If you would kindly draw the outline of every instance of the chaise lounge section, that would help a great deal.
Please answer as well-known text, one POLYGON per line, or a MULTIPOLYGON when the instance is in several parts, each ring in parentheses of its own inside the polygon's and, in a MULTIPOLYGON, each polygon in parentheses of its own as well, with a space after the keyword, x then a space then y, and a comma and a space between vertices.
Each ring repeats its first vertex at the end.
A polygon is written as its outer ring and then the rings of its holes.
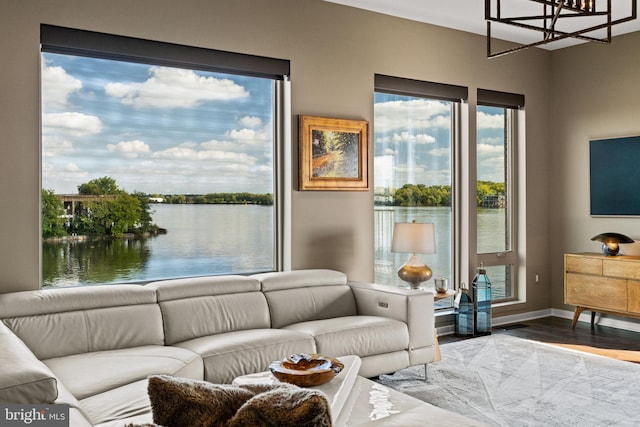
POLYGON ((67 403, 71 409, 71 426, 123 425, 123 421, 149 418, 150 407, 146 391, 148 375, 162 374, 229 384, 235 377, 266 370, 271 362, 293 353, 321 353, 334 356, 357 355, 362 361, 360 376, 369 377, 391 372, 413 365, 430 363, 434 355, 433 293, 348 281, 343 273, 331 270, 301 270, 244 276, 233 275, 157 281, 146 285, 91 286, 0 294, 0 359, 4 361, 0 366, 0 401, 18 403, 67 403))

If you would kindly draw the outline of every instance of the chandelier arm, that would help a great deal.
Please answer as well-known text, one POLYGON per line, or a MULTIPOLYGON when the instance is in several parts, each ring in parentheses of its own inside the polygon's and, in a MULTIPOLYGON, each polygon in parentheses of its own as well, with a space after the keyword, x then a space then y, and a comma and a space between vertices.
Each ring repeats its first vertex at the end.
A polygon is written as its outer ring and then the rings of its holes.
MULTIPOLYGON (((540 20, 549 18, 549 15, 536 15, 532 16, 519 16, 502 18, 492 17, 488 17, 484 19, 490 19, 495 22, 510 21, 508 22, 515 21, 540 20)), ((595 16, 607 16, 609 12, 596 12, 585 14, 564 14, 559 16, 559 19, 570 18, 582 18, 586 16, 594 17, 595 16)))
MULTIPOLYGON (((586 36, 581 36, 582 33, 589 32, 608 27, 610 25, 607 23, 603 23, 595 26, 573 32, 569 33, 561 30, 555 30, 555 32, 562 35, 562 36, 556 39, 560 40, 569 37, 575 37, 586 40, 593 41, 599 41, 603 40, 586 36)), ((543 28, 523 23, 500 20, 490 18, 487 22, 491 21, 514 26, 530 30, 542 32, 544 33, 548 31, 543 28)), ((618 23, 625 22, 632 19, 626 18, 615 21, 618 23)), ((611 25, 615 25, 613 20, 611 25)), ((538 42, 539 45, 543 43, 538 42)))
POLYGON ((556 2, 559 0, 529 0, 536 3, 538 3, 549 6, 554 6, 563 5, 565 9, 577 12, 581 12, 581 13, 585 12, 585 10, 581 8, 572 6, 568 6, 561 1, 563 0, 560 0, 560 3, 556 2))
POLYGON ((545 40, 548 40, 555 32, 555 25, 562 10, 564 3, 560 2, 556 10, 550 26, 550 31, 545 31, 545 40))
MULTIPOLYGON (((519 20, 535 20, 544 19, 544 16, 539 16, 537 17, 528 17, 506 18, 499 18, 491 17, 487 18, 487 21, 491 21, 508 25, 520 26, 524 28, 537 30, 540 31, 545 31, 541 27, 537 27, 532 25, 525 24, 517 22, 519 20)), ((609 22, 596 25, 600 28, 590 27, 597 29, 604 28, 610 25, 612 26, 633 20, 637 18, 637 13, 632 14, 632 15, 614 20, 611 20, 609 25, 609 22)), ((576 15, 572 15, 570 16, 560 16, 563 17, 580 17, 576 15)))
MULTIPOLYGON (((491 53, 490 42, 489 37, 487 46, 488 48, 487 54, 488 53, 487 57, 492 58, 497 57, 527 49, 531 47, 534 47, 563 39, 572 37, 588 41, 603 43, 609 43, 611 39, 598 39, 586 36, 582 36, 578 32, 574 33, 565 33, 558 37, 551 39, 546 39, 528 44, 522 45, 494 53, 491 53)), ((487 23, 489 26, 489 21, 487 23)))
MULTIPOLYGON (((533 16, 525 17, 502 18, 499 11, 497 17, 491 17, 491 0, 485 0, 485 18, 487 22, 487 57, 492 58, 538 46, 548 43, 568 38, 575 38, 580 40, 604 43, 610 43, 612 38, 612 26, 637 19, 637 0, 631 0, 631 15, 613 20, 611 18, 611 8, 612 0, 607 0, 607 12, 595 12, 595 4, 591 5, 585 10, 571 6, 566 6, 562 0, 558 3, 554 0, 530 0, 545 5, 545 15, 537 17, 533 16), (491 21, 535 31, 544 32, 544 39, 533 43, 521 45, 498 52, 492 53, 491 44, 491 21), (568 32, 554 29, 559 18, 593 16, 603 16, 607 16, 607 22, 572 32, 568 32), (546 27, 546 20, 552 18, 546 14, 546 6, 558 7, 554 12, 553 20, 550 29, 546 27), (583 35, 601 29, 607 29, 607 38, 599 38, 583 35), (539 27, 518 21, 535 20, 544 19, 544 27, 539 27), (563 9, 579 12, 575 14, 560 14, 563 9)), ((497 0, 499 10, 501 1, 497 0)))

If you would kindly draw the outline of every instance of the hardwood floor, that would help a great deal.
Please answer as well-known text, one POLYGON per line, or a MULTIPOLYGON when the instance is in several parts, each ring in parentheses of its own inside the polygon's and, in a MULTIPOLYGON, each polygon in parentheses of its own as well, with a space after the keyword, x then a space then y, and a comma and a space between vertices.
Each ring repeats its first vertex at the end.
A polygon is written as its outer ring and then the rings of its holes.
MULTIPOLYGON (((619 359, 640 363, 640 332, 629 331, 610 327, 596 325, 592 329, 589 323, 579 322, 575 329, 571 329, 571 320, 555 317, 549 317, 528 321, 520 322, 516 324, 493 327, 493 334, 507 334, 522 338, 538 341, 619 359)), ((450 335, 438 337, 440 345, 453 341, 463 339, 450 335)))

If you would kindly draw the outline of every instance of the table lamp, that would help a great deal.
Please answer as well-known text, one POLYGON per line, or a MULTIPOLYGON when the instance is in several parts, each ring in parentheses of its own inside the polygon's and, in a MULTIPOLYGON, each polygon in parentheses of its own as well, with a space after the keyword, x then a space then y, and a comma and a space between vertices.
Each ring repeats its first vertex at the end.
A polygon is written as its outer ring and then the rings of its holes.
POLYGON ((634 240, 624 235, 618 233, 608 232, 594 236, 590 239, 594 241, 598 241, 603 243, 602 247, 602 251, 604 255, 609 256, 614 256, 618 254, 619 250, 619 244, 626 243, 634 243, 634 240))
POLYGON ((391 252, 408 253, 412 254, 409 260, 398 269, 398 277, 404 281, 408 282, 412 289, 417 289, 422 282, 429 280, 432 276, 432 270, 418 259, 416 254, 426 254, 435 253, 435 228, 433 223, 416 223, 415 220, 410 223, 395 223, 394 228, 391 252))

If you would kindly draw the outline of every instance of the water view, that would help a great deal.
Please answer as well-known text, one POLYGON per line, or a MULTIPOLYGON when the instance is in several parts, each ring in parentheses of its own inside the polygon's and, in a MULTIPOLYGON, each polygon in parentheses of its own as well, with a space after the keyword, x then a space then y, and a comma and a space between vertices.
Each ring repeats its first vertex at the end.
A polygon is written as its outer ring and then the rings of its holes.
MULTIPOLYGON (((386 284, 397 284, 401 282, 397 275, 397 269, 409 259, 410 255, 403 253, 394 253, 390 252, 394 222, 410 222, 414 220, 420 223, 434 223, 436 235, 436 254, 418 254, 419 259, 431 268, 433 272, 433 278, 444 277, 449 279, 451 288, 452 249, 451 244, 451 213, 449 207, 378 207, 375 211, 376 240, 375 245, 375 282, 386 284)), ((496 252, 504 250, 504 238, 500 239, 499 230, 505 230, 505 209, 486 209, 478 208, 478 241, 479 249, 484 252, 496 252)), ((486 269, 492 284, 492 299, 498 299, 503 298, 510 293, 504 267, 487 267, 486 269)), ((445 301, 441 306, 451 303, 445 301)), ((433 285, 433 279, 429 283, 433 285)), ((468 283, 469 289, 472 284, 468 283)))
MULTIPOLYGON (((158 279, 239 272, 249 273, 272 270, 274 263, 272 255, 274 242, 270 233, 273 222, 273 207, 252 205, 176 205, 154 204, 153 209, 153 223, 168 230, 168 234, 140 239, 85 240, 43 243, 43 287, 98 284, 105 283, 145 282, 158 279), (244 229, 246 233, 237 234, 237 229, 244 229)), ((450 209, 446 207, 386 207, 375 209, 376 220, 375 265, 376 282, 397 284, 396 269, 408 259, 408 254, 390 253, 394 223, 415 220, 419 222, 434 222, 436 231, 436 254, 421 255, 420 258, 432 268, 435 277, 451 277, 451 262, 450 209)), ((479 229, 488 236, 500 229, 499 222, 504 216, 504 209, 485 209, 479 211, 479 229)))
POLYGON ((157 204, 153 206, 153 223, 168 230, 167 234, 140 239, 86 240, 43 243, 43 287, 106 283, 143 282, 157 279, 238 272, 249 273, 272 270, 274 262, 272 255, 273 241, 271 234, 273 219, 273 207, 253 205, 169 205, 157 204), (236 233, 237 229, 243 229, 247 233, 236 233))

